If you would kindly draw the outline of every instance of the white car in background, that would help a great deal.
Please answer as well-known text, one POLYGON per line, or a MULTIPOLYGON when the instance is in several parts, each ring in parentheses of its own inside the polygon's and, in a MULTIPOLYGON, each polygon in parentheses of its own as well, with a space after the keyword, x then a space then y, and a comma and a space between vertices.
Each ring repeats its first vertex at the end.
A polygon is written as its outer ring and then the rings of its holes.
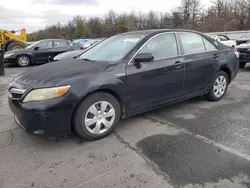
POLYGON ((221 35, 221 34, 219 35, 210 35, 210 37, 211 37, 218 41, 219 42, 223 43, 224 45, 229 46, 235 48, 237 44, 236 45, 236 41, 231 39, 227 36, 225 35, 221 35))

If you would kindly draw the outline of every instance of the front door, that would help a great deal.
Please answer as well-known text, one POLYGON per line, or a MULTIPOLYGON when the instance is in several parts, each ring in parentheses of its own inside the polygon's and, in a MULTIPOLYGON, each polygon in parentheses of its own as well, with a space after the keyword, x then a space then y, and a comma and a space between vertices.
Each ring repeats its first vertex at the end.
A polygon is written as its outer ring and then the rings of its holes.
POLYGON ((200 35, 195 33, 184 32, 182 33, 178 33, 179 38, 182 46, 182 52, 184 56, 185 73, 184 86, 185 95, 191 95, 202 91, 207 89, 209 84, 212 80, 212 77, 214 72, 217 59, 219 55, 218 49, 211 43, 206 39, 200 35))
POLYGON ((150 39, 141 49, 137 54, 144 53, 153 53, 154 57, 154 61, 145 63, 141 63, 139 67, 134 64, 133 60, 128 64, 126 68, 127 80, 127 85, 129 92, 131 95, 131 103, 130 107, 139 111, 143 109, 152 107, 159 104, 169 101, 182 96, 183 90, 184 72, 183 57, 179 56, 179 52, 177 43, 176 38, 174 33, 162 33, 150 39))
POLYGON ((48 57, 52 55, 50 54, 53 54, 53 41, 51 40, 44 40, 39 43, 34 47, 34 51, 33 53, 35 61, 37 64, 46 63, 48 62, 48 57), (37 50, 36 47, 39 47, 37 50))

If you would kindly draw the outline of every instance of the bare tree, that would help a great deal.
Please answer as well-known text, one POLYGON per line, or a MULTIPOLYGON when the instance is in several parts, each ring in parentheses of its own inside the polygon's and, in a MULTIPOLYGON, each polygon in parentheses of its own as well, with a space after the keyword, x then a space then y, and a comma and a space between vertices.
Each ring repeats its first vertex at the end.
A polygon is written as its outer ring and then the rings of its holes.
POLYGON ((28 40, 38 40, 46 38, 55 38, 57 37, 70 38, 107 37, 118 33, 135 30, 149 29, 164 28, 193 29, 205 32, 239 30, 250 29, 250 0, 213 0, 212 5, 205 8, 200 4, 200 0, 182 0, 179 6, 173 9, 173 11, 160 13, 152 11, 145 13, 132 11, 128 13, 119 14, 110 9, 102 18, 98 17, 94 17, 87 19, 80 16, 75 17, 65 25, 59 23, 48 26, 42 30, 28 34, 28 40))

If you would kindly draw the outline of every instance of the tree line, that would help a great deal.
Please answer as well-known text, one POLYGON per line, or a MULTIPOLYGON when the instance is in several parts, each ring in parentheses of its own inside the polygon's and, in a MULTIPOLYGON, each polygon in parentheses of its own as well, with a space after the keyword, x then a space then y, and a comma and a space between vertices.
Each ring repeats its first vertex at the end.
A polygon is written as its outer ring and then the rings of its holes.
POLYGON ((108 37, 118 33, 137 30, 152 29, 161 29, 165 28, 170 29, 190 29, 205 32, 211 32, 245 30, 250 29, 250 0, 213 0, 211 5, 208 6, 201 4, 200 0, 182 0, 180 6, 176 7, 170 12, 160 12, 150 11, 147 13, 133 11, 126 13, 118 13, 112 10, 108 11, 103 17, 97 17, 85 18, 80 16, 76 16, 66 24, 58 23, 54 25, 48 26, 44 29, 28 34, 28 41, 34 41, 49 38, 66 38, 70 39, 85 38, 97 38, 108 37))

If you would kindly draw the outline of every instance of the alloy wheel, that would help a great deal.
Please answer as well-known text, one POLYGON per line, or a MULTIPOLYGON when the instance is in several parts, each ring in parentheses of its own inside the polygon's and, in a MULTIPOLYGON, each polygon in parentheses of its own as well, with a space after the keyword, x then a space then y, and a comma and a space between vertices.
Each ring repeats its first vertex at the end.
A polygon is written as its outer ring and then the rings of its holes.
POLYGON ((29 58, 25 56, 22 56, 18 58, 18 63, 19 65, 24 67, 29 65, 29 58))
POLYGON ((84 121, 86 129, 92 134, 99 135, 104 133, 108 131, 112 126, 115 120, 115 114, 116 116, 115 110, 111 103, 110 103, 106 101, 100 101, 90 106, 91 107, 87 110, 84 121))
POLYGON ((222 75, 220 75, 215 81, 213 88, 214 95, 218 98, 219 98, 224 95, 225 92, 227 87, 227 79, 222 75))

